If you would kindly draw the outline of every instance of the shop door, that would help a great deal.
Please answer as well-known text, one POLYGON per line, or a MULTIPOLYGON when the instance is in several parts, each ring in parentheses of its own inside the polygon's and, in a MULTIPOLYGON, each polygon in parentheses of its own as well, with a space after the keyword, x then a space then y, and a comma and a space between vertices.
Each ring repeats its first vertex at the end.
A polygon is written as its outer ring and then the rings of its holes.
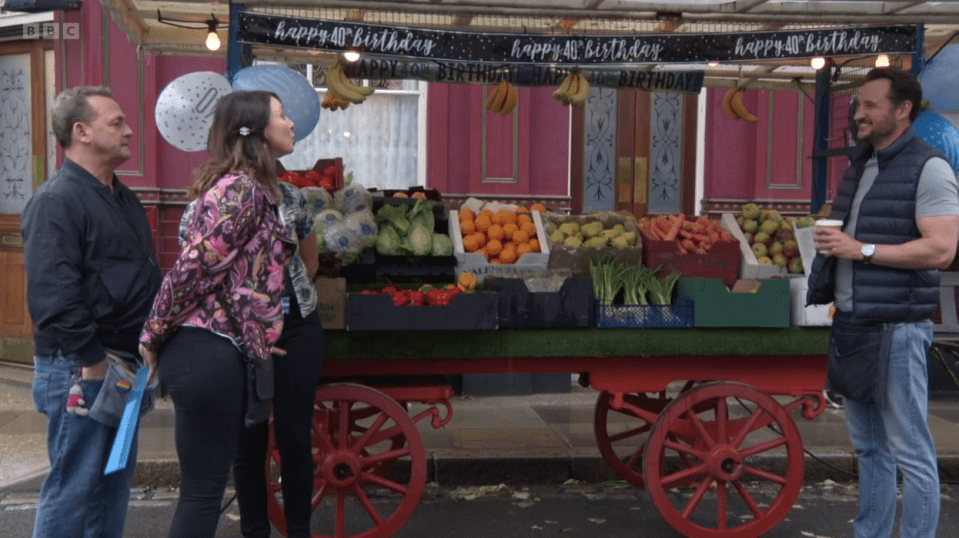
POLYGON ((30 341, 32 326, 26 305, 26 277, 21 236, 19 232, 20 215, 36 186, 46 177, 49 145, 47 141, 46 110, 52 92, 47 90, 47 80, 52 87, 52 53, 39 42, 0 44, 0 284, 0 358, 8 360, 29 361, 32 355, 30 341))
POLYGON ((695 207, 697 96, 674 92, 652 92, 621 88, 618 92, 617 114, 616 171, 615 206, 617 210, 626 210, 637 216, 681 213, 692 215, 695 207))

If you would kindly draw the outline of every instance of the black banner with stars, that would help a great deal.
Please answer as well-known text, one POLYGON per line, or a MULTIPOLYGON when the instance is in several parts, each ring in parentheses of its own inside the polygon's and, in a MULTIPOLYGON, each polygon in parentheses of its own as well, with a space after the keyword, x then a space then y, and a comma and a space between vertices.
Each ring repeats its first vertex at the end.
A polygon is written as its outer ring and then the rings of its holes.
POLYGON ((883 53, 914 53, 917 45, 917 28, 911 25, 755 32, 748 33, 615 35, 557 35, 467 32, 416 28, 282 16, 241 11, 239 18, 238 40, 243 43, 338 52, 349 50, 370 54, 446 61, 533 64, 580 65, 755 61, 828 56, 869 55, 883 53))

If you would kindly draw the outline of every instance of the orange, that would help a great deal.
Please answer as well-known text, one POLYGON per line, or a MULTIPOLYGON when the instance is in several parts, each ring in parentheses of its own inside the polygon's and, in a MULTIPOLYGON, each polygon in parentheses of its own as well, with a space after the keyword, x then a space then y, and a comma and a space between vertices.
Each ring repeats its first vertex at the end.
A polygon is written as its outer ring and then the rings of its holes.
POLYGON ((466 252, 472 252, 476 251, 480 248, 479 243, 475 235, 469 235, 464 237, 463 238, 463 247, 466 252))
POLYGON ((460 222, 461 234, 465 236, 472 233, 476 231, 475 222, 471 219, 460 222))
POLYGON ((476 248, 482 248, 486 245, 487 241, 486 235, 480 232, 475 232, 469 236, 472 237, 477 241, 478 247, 476 248))
POLYGON ((491 210, 487 209, 482 209, 477 216, 477 218, 480 217, 485 216, 489 218, 492 221, 494 213, 491 210))
POLYGON ((497 212, 494 216, 493 221, 497 223, 504 224, 515 223, 517 219, 517 216, 515 212, 508 210, 502 210, 497 212))
POLYGON ((538 240, 539 239, 533 238, 529 240, 528 244, 530 248, 530 252, 540 252, 540 244, 538 240))
POLYGON ((528 222, 521 224, 520 229, 526 233, 528 237, 532 238, 537 236, 536 228, 535 224, 531 222, 528 222))
POLYGON ((495 239, 491 239, 487 244, 485 248, 488 255, 493 256, 499 255, 502 251, 503 247, 501 242, 495 239))
POLYGON ((503 226, 503 230, 507 237, 511 237, 520 228, 514 223, 509 223, 504 225, 503 226))
POLYGON ((492 223, 491 219, 485 216, 481 215, 474 221, 476 231, 480 232, 485 234, 489 229, 492 223))
POLYGON ((521 230, 516 230, 512 236, 512 241, 518 245, 527 243, 529 240, 529 236, 526 232, 521 230))
POLYGON ((518 214, 519 213, 521 212, 528 213, 529 211, 529 209, 524 206, 518 206, 516 210, 518 214))
POLYGON ((533 211, 537 211, 541 213, 545 213, 546 211, 546 207, 541 204, 537 203, 530 205, 530 209, 533 211))
POLYGON ((461 208, 459 212, 459 218, 461 222, 465 220, 474 220, 474 214, 472 210, 468 208, 461 208))
POLYGON ((529 243, 524 243, 519 245, 516 249, 517 256, 520 257, 524 254, 531 252, 530 245, 529 243))
POLYGON ((518 258, 515 248, 510 248, 502 251, 499 256, 499 261, 503 263, 510 264, 515 262, 518 258))
POLYGON ((398 198, 409 198, 409 196, 404 192, 400 191, 395 193, 391 196, 398 198))
POLYGON ((522 228, 523 224, 528 223, 532 224, 534 222, 529 214, 521 214, 517 216, 517 224, 522 228))
POLYGON ((506 235, 504 229, 498 224, 492 224, 489 228, 487 232, 487 236, 492 240, 501 240, 506 235))

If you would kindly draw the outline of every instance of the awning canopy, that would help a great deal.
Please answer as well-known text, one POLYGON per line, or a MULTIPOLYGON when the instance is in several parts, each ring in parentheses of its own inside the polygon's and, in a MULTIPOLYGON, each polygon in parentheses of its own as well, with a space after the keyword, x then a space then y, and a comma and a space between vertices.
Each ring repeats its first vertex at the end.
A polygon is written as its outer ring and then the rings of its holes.
MULTIPOLYGON (((817 1, 803 0, 697 0, 651 2, 638 0, 433 0, 369 1, 251 0, 243 3, 243 10, 279 16, 468 32, 567 35, 613 35, 696 34, 809 30, 864 26, 924 23, 924 57, 931 56, 959 33, 959 2, 892 0, 817 1)), ((204 21, 216 17, 221 41, 226 43, 230 4, 180 0, 101 0, 133 44, 153 53, 198 55, 225 54, 225 46, 213 54, 204 47, 204 21), (178 28, 158 21, 158 13, 162 18, 196 22, 197 30, 178 28)), ((815 74, 807 59, 725 63, 714 65, 637 63, 637 68, 651 70, 700 69, 706 72, 706 86, 748 85, 752 87, 779 88, 812 85, 815 74)), ((334 62, 337 55, 301 49, 258 44, 253 47, 254 57, 306 63, 334 62)), ((893 65, 910 65, 908 53, 891 58, 893 65)))

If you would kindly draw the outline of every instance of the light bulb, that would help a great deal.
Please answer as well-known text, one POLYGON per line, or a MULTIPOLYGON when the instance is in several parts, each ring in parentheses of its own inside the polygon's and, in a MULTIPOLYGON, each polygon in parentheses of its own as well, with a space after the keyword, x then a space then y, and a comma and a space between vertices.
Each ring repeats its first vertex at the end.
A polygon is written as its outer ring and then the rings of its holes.
POLYGON ((344 59, 349 62, 356 62, 360 57, 360 53, 355 51, 346 51, 342 54, 344 59))
POLYGON ((813 68, 817 70, 822 69, 825 65, 825 58, 821 57, 813 57, 810 63, 813 68))
POLYGON ((209 31, 205 42, 205 46, 211 51, 215 51, 219 49, 221 44, 220 40, 216 32, 211 30, 209 31))
POLYGON ((875 63, 875 67, 879 68, 884 67, 889 67, 890 63, 889 56, 885 54, 880 54, 882 55, 877 56, 875 63))

